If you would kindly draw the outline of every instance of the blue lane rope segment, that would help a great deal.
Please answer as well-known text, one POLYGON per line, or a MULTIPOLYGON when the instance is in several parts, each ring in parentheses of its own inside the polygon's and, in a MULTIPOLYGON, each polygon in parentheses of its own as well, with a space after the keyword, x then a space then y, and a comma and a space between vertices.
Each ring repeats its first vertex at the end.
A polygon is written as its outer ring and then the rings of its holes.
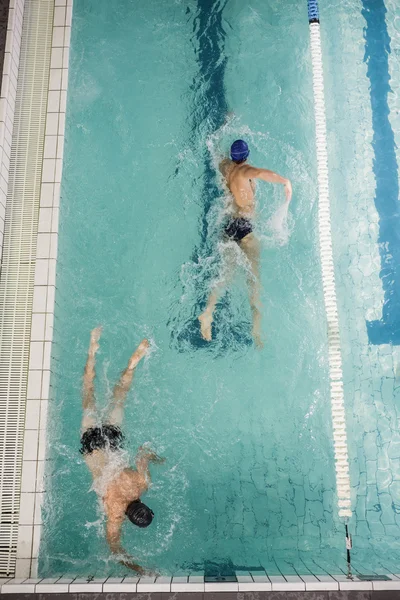
POLYGON ((319 13, 318 4, 317 0, 308 0, 308 17, 309 23, 318 22, 319 22, 319 13))

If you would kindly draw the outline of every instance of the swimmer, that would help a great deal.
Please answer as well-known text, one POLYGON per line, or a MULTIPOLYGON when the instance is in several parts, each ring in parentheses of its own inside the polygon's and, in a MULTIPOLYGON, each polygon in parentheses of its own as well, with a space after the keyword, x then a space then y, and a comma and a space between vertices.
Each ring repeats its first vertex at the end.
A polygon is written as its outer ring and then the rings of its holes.
MULTIPOLYGON (((286 202, 290 202, 292 195, 292 186, 289 180, 269 170, 257 168, 247 164, 249 149, 247 143, 242 140, 236 140, 231 147, 231 160, 225 159, 220 163, 219 168, 226 181, 227 186, 231 194, 232 205, 231 203, 232 214, 224 230, 225 238, 236 242, 247 258, 250 269, 248 281, 249 289, 249 298, 253 321, 252 333, 255 344, 258 348, 262 348, 261 328, 260 273, 259 269, 260 249, 260 242, 254 234, 253 227, 255 208, 255 180, 259 179, 274 184, 282 184, 285 190, 286 202)), ((222 277, 214 287, 209 297, 204 311, 199 318, 202 338, 211 342, 213 317, 217 302, 228 284, 232 273, 222 277)))
POLYGON ((101 326, 91 332, 90 344, 83 379, 83 412, 81 446, 80 450, 93 477, 93 488, 102 500, 106 515, 106 538, 112 553, 117 556, 122 564, 142 575, 148 573, 127 555, 121 545, 121 531, 125 516, 136 526, 143 528, 151 524, 154 514, 151 509, 141 502, 140 498, 147 490, 151 482, 149 468, 149 463, 162 463, 166 460, 161 458, 148 448, 140 447, 136 457, 136 469, 130 467, 125 459, 126 453, 121 450, 125 438, 121 430, 124 413, 124 404, 131 385, 135 369, 148 350, 150 344, 145 338, 130 358, 127 365, 113 391, 113 395, 105 421, 101 423, 97 414, 94 394, 95 356, 99 348, 99 341, 101 333, 101 326))

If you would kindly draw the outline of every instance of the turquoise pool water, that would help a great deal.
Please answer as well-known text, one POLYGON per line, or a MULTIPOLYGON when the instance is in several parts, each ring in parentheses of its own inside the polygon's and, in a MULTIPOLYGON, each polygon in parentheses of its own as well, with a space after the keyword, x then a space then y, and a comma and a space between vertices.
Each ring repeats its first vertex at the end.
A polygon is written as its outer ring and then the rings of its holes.
MULTIPOLYGON (((91 328, 101 323, 104 329, 97 366, 98 405, 104 409, 112 387, 133 349, 144 336, 151 338, 153 351, 138 371, 127 403, 125 433, 132 458, 138 446, 148 440, 167 460, 164 466, 152 468, 153 486, 144 499, 157 515, 149 530, 124 527, 123 544, 142 563, 169 575, 189 571, 267 568, 269 573, 338 572, 345 567, 343 526, 337 516, 327 363, 327 348, 316 230, 316 177, 309 37, 305 3, 294 1, 213 2, 209 0, 165 2, 75 0, 74 9, 64 173, 62 188, 51 415, 44 526, 39 571, 44 576, 66 573, 77 575, 128 574, 111 559, 104 539, 104 521, 84 462, 78 451, 81 414, 80 386, 91 328), (251 160, 291 178, 295 190, 287 227, 274 228, 274 217, 283 200, 282 189, 260 184, 258 233, 263 242, 261 258, 264 350, 256 351, 250 336, 251 321, 243 265, 217 309, 213 342, 207 345, 200 337, 196 320, 221 266, 220 228, 225 197, 214 168, 236 137, 245 137, 251 146, 251 160)), ((329 35, 327 70, 341 90, 328 106, 333 140, 335 111, 341 112, 347 83, 334 61, 346 35, 348 63, 357 63, 363 41, 361 8, 353 1, 322 12, 323 35, 329 35)), ((354 552, 360 568, 377 569, 382 535, 371 529, 359 533, 364 543, 354 552)), ((364 455, 365 423, 352 417, 357 408, 351 393, 349 410, 352 470, 357 478, 357 447, 364 455)), ((342 254, 338 253, 341 312, 344 320, 351 309, 342 254)), ((344 324, 349 386, 354 377, 352 334, 344 324)), ((347 149, 348 139, 339 137, 338 156, 347 149)), ((367 90, 351 102, 370 102, 367 90)), ((340 178, 335 164, 334 191, 340 191, 340 178)), ((362 493, 353 479, 355 505, 362 493)), ((333 235, 346 235, 339 222, 333 235)), ((367 524, 376 516, 366 513, 367 524)), ((333 210, 347 210, 336 203, 333 210)))

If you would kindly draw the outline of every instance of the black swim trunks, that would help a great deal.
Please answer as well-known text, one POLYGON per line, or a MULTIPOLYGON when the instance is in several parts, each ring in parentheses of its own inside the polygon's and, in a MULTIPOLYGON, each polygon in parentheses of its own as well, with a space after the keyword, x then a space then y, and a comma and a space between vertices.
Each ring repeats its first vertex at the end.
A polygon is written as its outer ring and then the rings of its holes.
POLYGON ((81 443, 80 454, 91 454, 94 450, 100 450, 106 448, 115 451, 122 447, 124 440, 124 436, 118 426, 107 424, 105 424, 100 427, 88 428, 83 434, 81 438, 81 443))
POLYGON ((230 238, 237 242, 241 241, 245 237, 253 231, 252 222, 248 219, 244 218, 235 218, 230 221, 225 228, 225 234, 230 238))

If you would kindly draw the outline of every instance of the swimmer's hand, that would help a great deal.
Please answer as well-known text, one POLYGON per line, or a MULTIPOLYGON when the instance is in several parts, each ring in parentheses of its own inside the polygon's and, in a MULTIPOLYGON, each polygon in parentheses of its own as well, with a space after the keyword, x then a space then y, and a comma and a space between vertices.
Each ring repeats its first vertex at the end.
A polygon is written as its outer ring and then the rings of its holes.
POLYGON ((149 462, 156 464, 161 464, 165 463, 166 459, 165 457, 161 457, 159 456, 153 451, 149 448, 145 446, 141 446, 140 448, 139 446, 138 457, 139 457, 148 461, 149 462))
POLYGON ((286 201, 289 203, 291 201, 292 197, 292 186, 290 180, 286 180, 286 183, 284 183, 284 187, 285 191, 286 201))

